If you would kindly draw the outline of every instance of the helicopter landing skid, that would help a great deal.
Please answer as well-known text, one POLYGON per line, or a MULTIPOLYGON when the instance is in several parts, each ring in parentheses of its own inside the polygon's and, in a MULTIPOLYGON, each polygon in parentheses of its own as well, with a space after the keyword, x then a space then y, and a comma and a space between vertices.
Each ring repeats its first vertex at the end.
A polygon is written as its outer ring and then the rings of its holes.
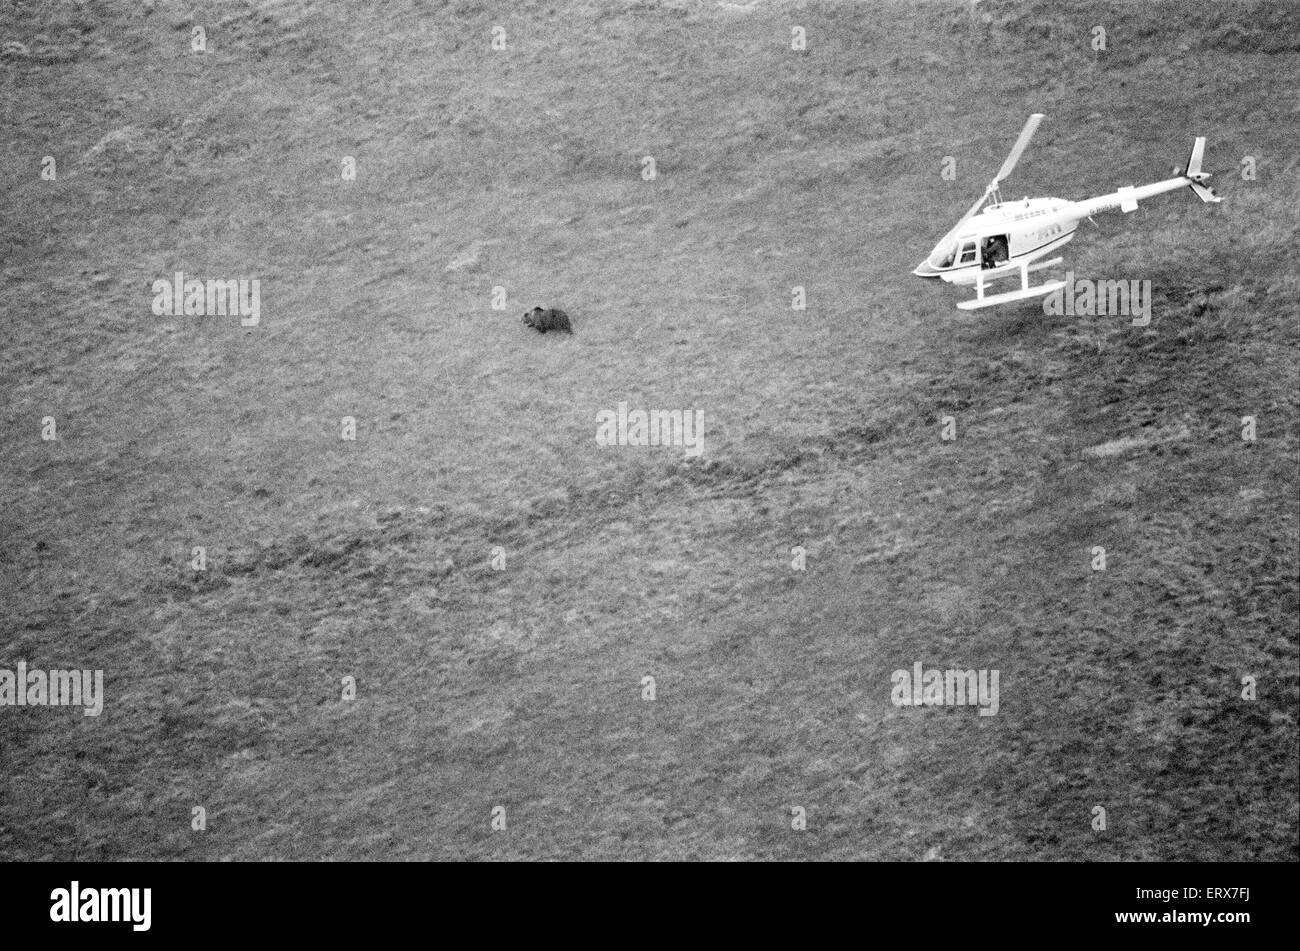
POLYGON ((1030 287, 1028 273, 1057 265, 1063 262, 1062 256, 1050 260, 1033 263, 1026 261, 1006 265, 980 272, 975 276, 976 298, 958 303, 957 307, 962 310, 973 310, 1045 295, 1053 292, 1065 286, 1065 281, 1051 281, 1030 287), (984 294, 986 280, 1010 276, 1018 272, 1021 279, 1021 289, 992 295, 984 294))

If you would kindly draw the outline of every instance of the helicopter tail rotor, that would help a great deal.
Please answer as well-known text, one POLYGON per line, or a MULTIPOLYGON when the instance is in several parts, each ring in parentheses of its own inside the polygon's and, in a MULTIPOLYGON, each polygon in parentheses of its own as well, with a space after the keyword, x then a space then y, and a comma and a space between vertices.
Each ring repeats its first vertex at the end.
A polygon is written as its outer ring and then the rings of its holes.
POLYGON ((1183 174, 1189 181, 1189 186, 1202 201, 1208 203, 1216 203, 1222 200, 1211 187, 1203 184, 1210 178, 1210 174, 1201 170, 1206 139, 1206 137, 1197 137, 1187 164, 1186 170, 1183 174))

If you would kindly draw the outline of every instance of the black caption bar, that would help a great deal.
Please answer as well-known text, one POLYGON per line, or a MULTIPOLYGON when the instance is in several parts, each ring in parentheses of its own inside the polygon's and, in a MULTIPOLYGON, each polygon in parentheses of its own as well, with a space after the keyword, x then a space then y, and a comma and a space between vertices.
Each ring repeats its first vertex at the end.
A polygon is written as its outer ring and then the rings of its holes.
POLYGON ((100 864, 54 863, 0 866, 1 904, 6 935, 131 940, 292 936, 297 943, 318 936, 331 942, 402 933, 435 923, 472 922, 490 927, 530 921, 538 928, 588 930, 602 917, 616 928, 682 928, 688 917, 761 930, 770 921, 815 929, 851 922, 857 934, 883 934, 900 926, 918 940, 947 942, 962 933, 990 938, 1062 934, 1105 937, 1128 933, 1180 942, 1258 940, 1284 919, 1287 866, 1255 864, 914 864, 781 865, 770 868, 658 864, 593 868, 589 865, 548 867, 542 875, 527 866, 504 868, 482 864, 456 869, 417 863, 331 864, 100 864))

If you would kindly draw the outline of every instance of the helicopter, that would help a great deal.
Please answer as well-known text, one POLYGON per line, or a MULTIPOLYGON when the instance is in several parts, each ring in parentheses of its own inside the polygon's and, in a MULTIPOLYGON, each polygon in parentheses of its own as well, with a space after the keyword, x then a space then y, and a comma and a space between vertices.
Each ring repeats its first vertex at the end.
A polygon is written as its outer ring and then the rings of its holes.
POLYGON ((1206 138, 1197 137, 1186 167, 1174 178, 1138 187, 1125 186, 1112 193, 1079 201, 1042 197, 1003 201, 999 184, 1010 175, 1044 116, 1032 113, 997 175, 986 188, 983 194, 912 273, 925 278, 937 278, 962 286, 975 285, 976 297, 956 304, 959 309, 973 310, 1049 294, 1066 285, 1064 281, 1050 281, 1030 286, 1028 274, 1063 263, 1063 256, 1042 260, 1071 241, 1082 220, 1102 211, 1118 209, 1125 214, 1136 210, 1140 201, 1187 185, 1205 203, 1217 203, 1222 200, 1205 182, 1212 176, 1201 169, 1206 138), (1020 275, 1020 289, 986 295, 986 285, 991 281, 1020 275))

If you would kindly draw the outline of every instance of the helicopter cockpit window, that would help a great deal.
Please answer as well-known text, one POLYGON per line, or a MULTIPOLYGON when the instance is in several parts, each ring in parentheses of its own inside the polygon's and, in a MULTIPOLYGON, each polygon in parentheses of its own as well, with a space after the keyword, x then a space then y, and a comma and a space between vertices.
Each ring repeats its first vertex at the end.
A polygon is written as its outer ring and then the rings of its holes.
POLYGON ((963 243, 959 260, 959 265, 966 265, 974 263, 976 259, 976 243, 972 240, 963 243))
POLYGON ((936 268, 947 268, 952 266, 956 255, 957 241, 940 242, 928 259, 929 264, 936 268))

